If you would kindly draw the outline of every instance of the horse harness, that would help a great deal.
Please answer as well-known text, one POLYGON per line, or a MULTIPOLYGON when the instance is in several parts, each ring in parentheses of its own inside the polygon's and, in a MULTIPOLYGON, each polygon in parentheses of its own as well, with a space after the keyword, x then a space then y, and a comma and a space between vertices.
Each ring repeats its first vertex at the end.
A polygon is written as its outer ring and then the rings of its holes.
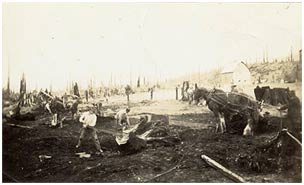
MULTIPOLYGON (((225 109, 235 113, 241 113, 247 109, 254 110, 254 108, 249 106, 245 106, 247 107, 241 109, 241 110, 236 108, 232 108, 231 106, 238 107, 240 107, 240 105, 237 105, 230 102, 228 96, 229 98, 229 92, 217 93, 215 93, 215 89, 214 91, 210 91, 206 96, 206 104, 209 104, 210 101, 213 101, 218 104, 222 106, 222 109, 225 109), (226 101, 224 100, 216 99, 215 96, 217 94, 225 94, 226 96, 226 101)), ((248 104, 250 100, 247 97, 248 102, 248 104)))

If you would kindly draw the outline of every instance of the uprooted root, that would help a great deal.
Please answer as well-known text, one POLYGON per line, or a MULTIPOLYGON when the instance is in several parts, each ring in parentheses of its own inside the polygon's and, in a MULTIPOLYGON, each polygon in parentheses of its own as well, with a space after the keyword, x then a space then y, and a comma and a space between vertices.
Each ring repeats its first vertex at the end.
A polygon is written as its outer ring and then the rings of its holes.
POLYGON ((248 150, 248 153, 243 153, 238 156, 235 162, 242 167, 248 170, 260 173, 263 172, 273 172, 275 168, 277 172, 291 170, 289 169, 294 168, 301 169, 301 149, 292 139, 288 137, 286 133, 281 132, 277 137, 267 144, 263 146, 257 147, 253 152, 248 150))

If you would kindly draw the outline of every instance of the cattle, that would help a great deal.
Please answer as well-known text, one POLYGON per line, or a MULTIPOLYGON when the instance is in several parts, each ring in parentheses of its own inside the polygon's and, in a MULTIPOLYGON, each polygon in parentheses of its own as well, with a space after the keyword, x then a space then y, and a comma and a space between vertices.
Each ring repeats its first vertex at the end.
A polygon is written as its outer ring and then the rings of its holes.
POLYGON ((253 135, 258 123, 259 117, 259 104, 249 96, 243 93, 242 94, 233 92, 225 92, 219 89, 215 89, 209 90, 205 88, 197 88, 194 93, 194 99, 197 103, 201 99, 205 100, 208 107, 214 114, 218 120, 215 131, 223 133, 226 132, 226 121, 230 121, 234 115, 238 115, 244 118, 246 122, 246 126, 243 131, 243 135, 253 135))
POLYGON ((281 104, 281 105, 286 104, 287 104, 288 100, 288 96, 290 92, 289 88, 274 88, 272 89, 268 86, 261 87, 257 86, 254 90, 254 95, 255 93, 256 100, 266 102, 264 103, 270 104, 275 106, 281 104))

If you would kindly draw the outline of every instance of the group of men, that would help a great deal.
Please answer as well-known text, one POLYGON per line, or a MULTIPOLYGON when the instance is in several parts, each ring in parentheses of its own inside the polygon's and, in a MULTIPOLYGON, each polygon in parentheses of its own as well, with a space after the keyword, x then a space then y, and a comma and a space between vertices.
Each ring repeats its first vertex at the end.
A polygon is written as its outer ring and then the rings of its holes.
MULTIPOLYGON (((72 114, 72 120, 79 118, 79 122, 82 123, 82 127, 80 131, 80 134, 76 148, 79 148, 81 145, 83 140, 86 136, 90 136, 93 140, 94 143, 97 150, 96 154, 100 154, 104 151, 101 148, 100 142, 98 138, 97 131, 97 129, 95 128, 97 120, 97 115, 99 115, 100 111, 100 106, 102 105, 94 106, 90 110, 80 113, 82 114, 78 114, 78 105, 81 101, 77 100, 75 102, 70 105, 66 106, 65 105, 65 100, 63 106, 64 110, 70 110, 72 114)), ((55 127, 59 126, 61 129, 63 126, 62 124, 64 120, 59 121, 60 104, 56 98, 54 98, 54 99, 46 103, 45 107, 52 116, 51 127, 55 127)), ((127 129, 130 125, 130 122, 128 114, 130 112, 130 108, 126 108, 117 112, 115 116, 117 127, 118 132, 122 132, 127 129)))

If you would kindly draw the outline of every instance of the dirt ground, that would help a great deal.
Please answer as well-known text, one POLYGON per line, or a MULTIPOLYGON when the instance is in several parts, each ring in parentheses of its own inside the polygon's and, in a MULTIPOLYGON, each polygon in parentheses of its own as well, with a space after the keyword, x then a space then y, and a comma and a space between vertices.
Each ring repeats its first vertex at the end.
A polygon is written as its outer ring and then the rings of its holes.
MULTIPOLYGON (((95 145, 89 140, 85 140, 81 148, 75 149, 79 135, 81 124, 77 122, 69 120, 70 116, 66 114, 67 120, 62 128, 49 128, 50 114, 40 115, 35 121, 15 122, 10 123, 29 126, 33 128, 22 128, 9 126, 7 121, 3 119, 3 182, 10 182, 233 182, 203 161, 200 156, 207 155, 227 168, 243 177, 247 182, 301 182, 301 156, 288 156, 288 169, 279 169, 275 166, 261 168, 256 170, 245 165, 242 156, 255 153, 256 149, 265 145, 276 136, 279 129, 279 119, 274 119, 270 131, 254 136, 245 137, 240 135, 228 133, 222 134, 214 133, 215 121, 213 115, 206 107, 190 105, 186 102, 164 99, 133 101, 131 95, 131 112, 133 116, 139 113, 151 113, 168 115, 170 120, 169 128, 173 132, 177 133, 181 139, 181 143, 173 145, 160 143, 149 144, 143 151, 129 155, 123 155, 119 152, 114 136, 101 132, 97 133, 104 152, 101 156, 95 154, 95 145), (92 153, 91 158, 80 158, 74 153, 83 152, 92 153), (42 155, 52 156, 49 160, 38 157, 42 155)), ((125 97, 121 97, 104 104, 105 109, 110 108, 114 111, 118 108, 126 106, 125 97)), ((110 132, 115 131, 114 122, 109 120, 97 123, 97 129, 110 132)), ((274 160, 277 158, 273 157, 264 160, 274 160)))

